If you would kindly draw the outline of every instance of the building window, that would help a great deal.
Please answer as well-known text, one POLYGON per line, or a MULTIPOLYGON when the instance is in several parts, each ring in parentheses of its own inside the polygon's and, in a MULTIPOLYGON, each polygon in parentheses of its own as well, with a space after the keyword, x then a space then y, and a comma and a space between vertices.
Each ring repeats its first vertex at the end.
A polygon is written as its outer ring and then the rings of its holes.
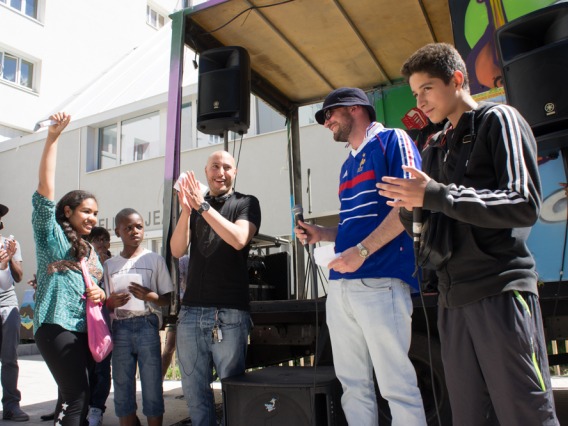
POLYGON ((0 52, 0 78, 6 81, 31 89, 33 88, 34 64, 21 58, 6 52, 0 52))
POLYGON ((187 103, 182 105, 181 114, 181 127, 180 138, 181 140, 180 145, 181 151, 187 150, 191 149, 195 147, 193 141, 193 132, 192 107, 191 103, 187 103))
POLYGON ((104 127, 99 129, 99 155, 98 168, 102 169, 122 164, 126 164, 160 156, 160 132, 159 113, 155 112, 141 116, 104 127))
POLYGON ((159 156, 160 147, 159 130, 159 114, 156 112, 140 117, 123 121, 121 128, 121 164, 143 160, 159 156))
POLYGON ((259 98, 255 97, 256 103, 257 134, 262 134, 271 132, 281 130, 286 128, 286 117, 279 113, 259 98))
POLYGON ((38 0, 0 0, 1 3, 4 3, 21 13, 26 15, 32 18, 37 19, 38 4, 38 0))
POLYGON ((315 113, 322 108, 323 104, 324 103, 320 103, 299 107, 299 125, 302 126, 308 125, 316 123, 315 117, 315 113))
POLYGON ((198 131, 197 134, 197 147, 203 147, 213 145, 220 144, 224 142, 224 139, 219 136, 215 135, 204 134, 204 133, 198 131))
POLYGON ((147 5, 147 23, 151 26, 157 29, 159 29, 163 27, 166 21, 166 17, 155 10, 149 5, 147 5))
POLYGON ((104 169, 118 164, 117 149, 117 143, 118 139, 117 134, 117 124, 114 124, 100 129, 100 145, 99 168, 104 169))

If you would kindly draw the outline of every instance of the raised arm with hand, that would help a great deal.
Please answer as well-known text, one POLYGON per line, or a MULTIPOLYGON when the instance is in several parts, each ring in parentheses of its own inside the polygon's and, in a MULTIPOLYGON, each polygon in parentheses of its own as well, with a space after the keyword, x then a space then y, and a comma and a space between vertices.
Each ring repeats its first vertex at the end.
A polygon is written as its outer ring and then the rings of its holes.
MULTIPOLYGON (((189 202, 189 195, 194 190, 190 187, 190 183, 187 177, 179 180, 178 200, 182 210, 170 241, 170 247, 173 256, 179 259, 186 254, 190 239, 190 231, 189 222, 192 208, 189 202)), ((186 174, 193 173, 194 172, 189 172, 186 174)))
MULTIPOLYGON (((199 182, 196 178, 194 172, 190 170, 185 178, 180 181, 180 191, 178 195, 182 209, 180 217, 170 241, 170 247, 174 256, 178 258, 183 256, 186 252, 190 239, 189 219, 192 209, 197 211, 205 200, 199 182)), ((210 210, 203 212, 203 217, 220 238, 237 250, 243 249, 250 241, 256 233, 256 226, 246 220, 238 220, 234 223, 229 221, 213 208, 208 209, 210 210)))
POLYGON ((54 200, 55 186, 55 174, 58 138, 62 132, 69 123, 71 119, 71 116, 63 112, 59 112, 50 116, 50 119, 57 123, 49 126, 48 133, 39 166, 39 179, 37 192, 49 200, 54 200))

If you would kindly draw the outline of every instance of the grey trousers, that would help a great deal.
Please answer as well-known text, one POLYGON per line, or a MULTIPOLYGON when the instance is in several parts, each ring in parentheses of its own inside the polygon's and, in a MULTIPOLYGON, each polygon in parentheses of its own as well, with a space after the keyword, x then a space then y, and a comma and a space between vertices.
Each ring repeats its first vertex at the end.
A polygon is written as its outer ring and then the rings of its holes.
POLYGON ((537 296, 530 293, 509 291, 459 308, 439 308, 438 325, 442 347, 442 356, 453 417, 453 424, 463 426, 494 425, 540 425, 555 426, 559 424, 556 417, 540 308, 537 296))
POLYGON ((17 387, 19 372, 17 350, 20 339, 20 332, 21 320, 19 310, 17 306, 9 306, 7 307, 0 307, 0 313, 2 321, 2 342, 0 351, 1 369, 0 376, 3 392, 2 400, 3 410, 9 410, 18 407, 21 399, 21 394, 17 387))

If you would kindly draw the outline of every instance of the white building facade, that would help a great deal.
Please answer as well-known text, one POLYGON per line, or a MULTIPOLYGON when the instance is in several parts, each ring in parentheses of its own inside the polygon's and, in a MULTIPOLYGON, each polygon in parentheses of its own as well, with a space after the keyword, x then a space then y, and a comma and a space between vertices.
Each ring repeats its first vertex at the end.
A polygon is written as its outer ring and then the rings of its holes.
MULTIPOLYGON (((32 278, 36 268, 35 251, 31 223, 31 197, 37 186, 37 171, 47 130, 32 133, 28 128, 58 109, 72 114, 72 121, 61 137, 58 154, 56 180, 56 200, 72 189, 86 189, 96 194, 99 208, 99 225, 108 229, 112 237, 111 251, 117 255, 122 245, 114 233, 113 217, 124 207, 134 208, 144 217, 146 226, 146 247, 161 253, 162 239, 167 102, 171 33, 170 25, 165 21, 164 26, 83 88, 81 92, 69 97, 56 109, 45 108, 39 113, 28 114, 26 108, 10 112, 27 130, 0 143, 0 202, 10 207, 10 213, 3 219, 6 233, 13 234, 21 244, 24 261, 24 282, 32 278)), ((245 136, 231 135, 229 149, 238 162, 237 191, 255 195, 260 201, 262 212, 261 234, 287 238, 294 232, 291 215, 288 135, 285 119, 255 97, 251 97, 251 127, 245 136)), ((302 179, 312 207, 304 203, 305 214, 315 216, 338 211, 337 192, 340 166, 348 154, 344 144, 334 142, 330 131, 315 123, 313 115, 318 106, 300 108, 301 128, 302 179)), ((181 170, 194 170, 200 180, 205 183, 204 168, 208 156, 216 150, 223 149, 221 138, 200 133, 196 129, 197 70, 191 65, 193 54, 186 54, 182 116, 181 153, 181 170)), ((36 96, 27 89, 14 88, 12 83, 0 85, 0 90, 15 89, 19 97, 36 96)), ((55 66, 54 75, 65 72, 65 65, 55 66)), ((21 300, 27 286, 21 284, 17 289, 21 300)), ((0 1, 0 16, 8 6, 0 1)))
POLYGON ((133 0, 125 1, 103 0, 0 0, 0 102, 1 106, 0 121, 0 141, 30 133, 37 121, 66 105, 69 100, 80 93, 101 75, 109 71, 127 55, 169 22, 168 15, 183 6, 183 0, 133 0))

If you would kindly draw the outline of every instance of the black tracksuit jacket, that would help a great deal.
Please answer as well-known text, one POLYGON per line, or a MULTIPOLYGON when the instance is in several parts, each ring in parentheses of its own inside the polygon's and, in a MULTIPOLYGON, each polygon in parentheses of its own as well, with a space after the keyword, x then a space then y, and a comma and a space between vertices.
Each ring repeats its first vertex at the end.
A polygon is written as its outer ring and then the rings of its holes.
MULTIPOLYGON (((430 170, 424 170, 432 179, 426 187, 423 209, 426 217, 429 211, 437 211, 455 219, 452 228, 453 254, 447 264, 437 271, 439 296, 439 305, 446 307, 458 307, 505 291, 516 290, 537 293, 537 277, 534 260, 526 244, 531 227, 538 218, 541 200, 541 187, 538 169, 536 143, 529 125, 514 108, 506 105, 481 103, 477 109, 463 114, 455 129, 449 129, 445 136, 423 151, 423 164, 427 164, 427 155, 434 155, 430 170), (451 182, 464 136, 471 135, 471 114, 475 114, 474 128, 476 136, 461 184, 457 186, 451 182)), ((412 212, 401 209, 400 217, 407 231, 412 233, 412 212)))

